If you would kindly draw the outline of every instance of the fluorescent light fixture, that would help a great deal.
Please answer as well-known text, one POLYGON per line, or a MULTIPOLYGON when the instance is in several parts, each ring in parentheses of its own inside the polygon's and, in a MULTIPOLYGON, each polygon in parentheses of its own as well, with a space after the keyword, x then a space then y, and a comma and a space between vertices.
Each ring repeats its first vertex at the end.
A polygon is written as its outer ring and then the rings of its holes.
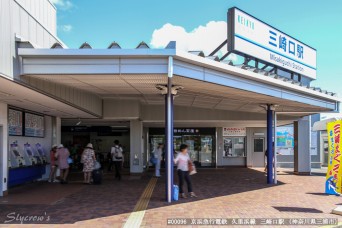
POLYGON ((79 119, 81 118, 79 118, 77 123, 74 125, 78 126, 83 122, 79 119))

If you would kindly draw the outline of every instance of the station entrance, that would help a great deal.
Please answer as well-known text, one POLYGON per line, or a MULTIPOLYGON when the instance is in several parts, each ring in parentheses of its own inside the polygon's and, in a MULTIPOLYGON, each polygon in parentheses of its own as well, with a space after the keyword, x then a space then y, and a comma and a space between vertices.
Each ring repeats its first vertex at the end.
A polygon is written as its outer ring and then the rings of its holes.
POLYGON ((87 125, 77 126, 62 126, 61 142, 70 152, 74 161, 74 168, 78 168, 78 164, 81 168, 80 160, 83 150, 88 143, 92 143, 98 160, 103 166, 107 166, 112 146, 114 145, 114 141, 118 140, 124 152, 124 168, 129 168, 130 164, 130 128, 124 124, 121 126, 91 126, 87 125))
MULTIPOLYGON (((174 136, 173 140, 174 148, 174 154, 180 152, 180 144, 187 144, 189 148, 189 155, 197 167, 216 167, 216 128, 174 128, 174 136)), ((165 144, 165 128, 149 128, 149 138, 150 152, 152 153, 159 143, 165 144)), ((163 160, 165 159, 163 156, 163 160)))

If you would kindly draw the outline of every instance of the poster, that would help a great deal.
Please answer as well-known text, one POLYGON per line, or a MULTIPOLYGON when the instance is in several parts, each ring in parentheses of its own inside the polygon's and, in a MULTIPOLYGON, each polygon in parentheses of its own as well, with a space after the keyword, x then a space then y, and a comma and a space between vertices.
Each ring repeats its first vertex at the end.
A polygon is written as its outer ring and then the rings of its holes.
POLYGON ((277 127, 277 147, 293 147, 294 145, 293 127, 277 127))
POLYGON ((224 138, 224 144, 223 157, 229 157, 233 156, 232 151, 232 139, 230 138, 224 138))
POLYGON ((23 134, 23 113, 20 111, 9 109, 8 114, 8 129, 10 137, 11 136, 22 136, 23 134))
POLYGON ((341 154, 340 150, 341 146, 341 128, 342 120, 338 120, 338 121, 328 123, 327 125, 328 139, 328 147, 329 151, 328 154, 328 168, 326 177, 325 188, 325 194, 339 195, 341 192, 341 154))
POLYGON ((42 116, 29 113, 25 113, 25 136, 32 137, 44 137, 44 117, 42 116))
POLYGON ((284 126, 282 127, 277 127, 277 145, 276 150, 277 148, 277 153, 279 153, 282 155, 294 155, 294 137, 293 126, 284 126))

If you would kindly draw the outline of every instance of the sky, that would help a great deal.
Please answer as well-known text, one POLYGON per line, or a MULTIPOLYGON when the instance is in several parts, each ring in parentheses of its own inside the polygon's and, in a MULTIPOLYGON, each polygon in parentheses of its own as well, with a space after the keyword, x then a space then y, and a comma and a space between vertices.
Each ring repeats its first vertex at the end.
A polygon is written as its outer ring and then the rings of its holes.
POLYGON ((171 40, 177 40, 177 47, 186 50, 201 50, 208 54, 216 47, 226 39, 227 29, 227 10, 235 6, 260 19, 299 40, 317 49, 317 80, 312 84, 337 93, 342 96, 342 0, 288 0, 284 1, 264 0, 176 0, 169 1, 153 0, 51 0, 57 8, 58 37, 70 48, 78 48, 83 42, 87 42, 94 48, 107 48, 111 42, 115 41, 119 43, 122 48, 135 48, 141 41, 145 41, 152 48, 163 48, 171 40))

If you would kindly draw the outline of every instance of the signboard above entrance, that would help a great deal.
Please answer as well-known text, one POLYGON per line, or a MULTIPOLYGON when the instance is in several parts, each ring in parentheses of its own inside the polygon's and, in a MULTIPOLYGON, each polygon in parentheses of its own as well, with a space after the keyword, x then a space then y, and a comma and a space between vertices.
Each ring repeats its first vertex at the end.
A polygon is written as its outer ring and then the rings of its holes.
POLYGON ((246 128, 242 127, 223 127, 223 136, 246 136, 246 128))
POLYGON ((248 55, 282 68, 286 70, 306 76, 313 79, 316 79, 316 50, 273 27, 261 21, 237 8, 230 8, 228 12, 228 51, 248 55))

